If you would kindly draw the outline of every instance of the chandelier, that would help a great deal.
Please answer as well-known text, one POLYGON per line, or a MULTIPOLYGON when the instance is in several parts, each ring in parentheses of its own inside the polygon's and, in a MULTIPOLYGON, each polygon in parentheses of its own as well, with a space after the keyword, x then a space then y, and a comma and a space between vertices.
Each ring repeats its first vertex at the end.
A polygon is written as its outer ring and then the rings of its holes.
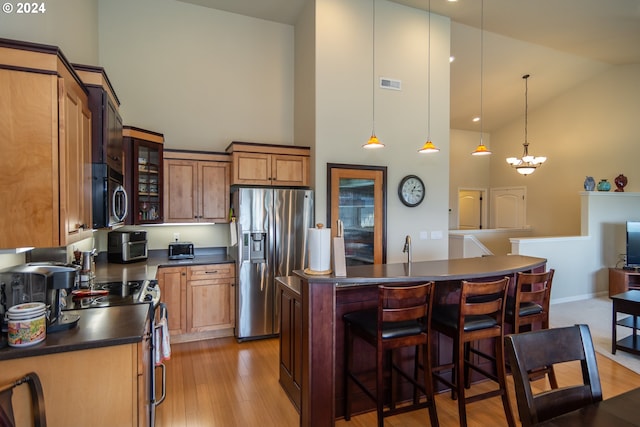
POLYGON ((547 160, 547 158, 539 155, 538 157, 530 155, 528 151, 529 144, 527 138, 528 110, 528 79, 531 75, 527 74, 522 77, 525 81, 525 111, 524 144, 523 142, 524 150, 521 158, 511 157, 507 158, 506 162, 510 165, 515 168, 518 173, 525 176, 531 174, 547 160))

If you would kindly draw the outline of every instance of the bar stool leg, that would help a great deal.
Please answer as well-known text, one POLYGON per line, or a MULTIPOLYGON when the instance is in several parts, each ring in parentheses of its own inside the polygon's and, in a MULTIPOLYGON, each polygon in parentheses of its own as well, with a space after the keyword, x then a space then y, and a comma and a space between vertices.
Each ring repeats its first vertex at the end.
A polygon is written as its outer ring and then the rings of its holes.
POLYGON ((502 391, 501 397, 505 413, 506 420, 509 427, 515 427, 515 422, 508 396, 508 392, 506 384, 506 371, 504 347, 504 340, 498 338, 494 338, 495 342, 496 370, 499 386, 502 391))
POLYGON ((423 346, 423 358, 422 362, 424 367, 423 371, 424 373, 424 385, 426 398, 433 403, 428 407, 431 427, 438 427, 439 425, 435 403, 435 390, 432 372, 432 365, 430 344, 423 346))
POLYGON ((376 395, 376 399, 378 427, 383 427, 384 425, 383 411, 384 407, 384 383, 383 372, 384 352, 379 346, 376 353, 376 395))
POLYGON ((455 383, 458 402, 459 415, 460 427, 467 427, 466 411, 465 388, 465 350, 466 346, 465 343, 458 343, 455 356, 456 358, 454 371, 456 371, 456 379, 455 383))

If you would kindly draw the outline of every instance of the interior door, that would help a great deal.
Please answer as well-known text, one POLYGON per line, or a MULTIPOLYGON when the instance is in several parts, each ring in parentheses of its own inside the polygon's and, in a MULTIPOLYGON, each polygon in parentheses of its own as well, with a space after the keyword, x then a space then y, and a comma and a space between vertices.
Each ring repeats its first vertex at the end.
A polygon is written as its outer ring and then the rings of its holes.
POLYGON ((336 234, 336 219, 341 219, 344 224, 344 232, 346 265, 378 264, 386 262, 386 167, 336 164, 327 164, 327 170, 328 176, 327 191, 330 208, 328 212, 327 226, 331 228, 334 238, 336 234))
POLYGON ((486 211, 485 196, 486 190, 460 189, 458 192, 458 229, 482 229, 486 228, 486 211))
POLYGON ((526 187, 506 187, 502 188, 495 188, 490 190, 491 208, 492 228, 523 228, 526 224, 526 187))

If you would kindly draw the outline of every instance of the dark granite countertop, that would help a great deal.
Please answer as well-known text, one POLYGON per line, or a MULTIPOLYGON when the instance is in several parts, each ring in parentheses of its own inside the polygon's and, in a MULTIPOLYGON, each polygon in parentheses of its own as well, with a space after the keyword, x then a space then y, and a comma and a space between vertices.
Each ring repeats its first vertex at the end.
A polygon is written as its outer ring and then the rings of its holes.
POLYGON ((168 259, 167 250, 151 250, 147 260, 123 264, 107 262, 106 253, 101 253, 96 262, 96 276, 94 282, 98 283, 102 282, 142 280, 147 279, 156 279, 157 268, 168 267, 202 265, 228 263, 234 263, 235 259, 227 254, 227 248, 196 248, 194 259, 172 260, 168 259))
POLYGON ((308 275, 303 271, 295 270, 294 274, 311 282, 330 283, 342 286, 364 285, 377 283, 435 281, 460 280, 509 275, 515 272, 540 267, 546 263, 546 259, 519 255, 506 255, 502 256, 491 256, 472 258, 455 259, 415 262, 411 263, 379 264, 347 267, 347 277, 337 277, 332 274, 326 275, 308 275))
POLYGON ((141 342, 144 332, 145 324, 151 308, 151 304, 136 304, 67 311, 63 313, 81 315, 78 324, 72 329, 47 334, 45 341, 26 347, 7 347, 0 349, 0 361, 13 359, 104 347, 141 342))
POLYGON ((300 278, 296 276, 283 276, 281 277, 276 277, 275 280, 277 283, 282 285, 299 295, 301 295, 301 290, 302 282, 300 278))

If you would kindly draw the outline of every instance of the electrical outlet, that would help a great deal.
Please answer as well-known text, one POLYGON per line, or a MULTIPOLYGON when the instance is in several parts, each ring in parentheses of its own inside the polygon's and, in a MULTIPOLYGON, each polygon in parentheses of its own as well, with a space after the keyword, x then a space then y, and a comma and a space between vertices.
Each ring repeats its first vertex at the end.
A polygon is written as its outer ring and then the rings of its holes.
POLYGON ((174 242, 178 242, 180 239, 180 233, 176 233, 178 232, 174 233, 173 234, 173 238, 174 242))

